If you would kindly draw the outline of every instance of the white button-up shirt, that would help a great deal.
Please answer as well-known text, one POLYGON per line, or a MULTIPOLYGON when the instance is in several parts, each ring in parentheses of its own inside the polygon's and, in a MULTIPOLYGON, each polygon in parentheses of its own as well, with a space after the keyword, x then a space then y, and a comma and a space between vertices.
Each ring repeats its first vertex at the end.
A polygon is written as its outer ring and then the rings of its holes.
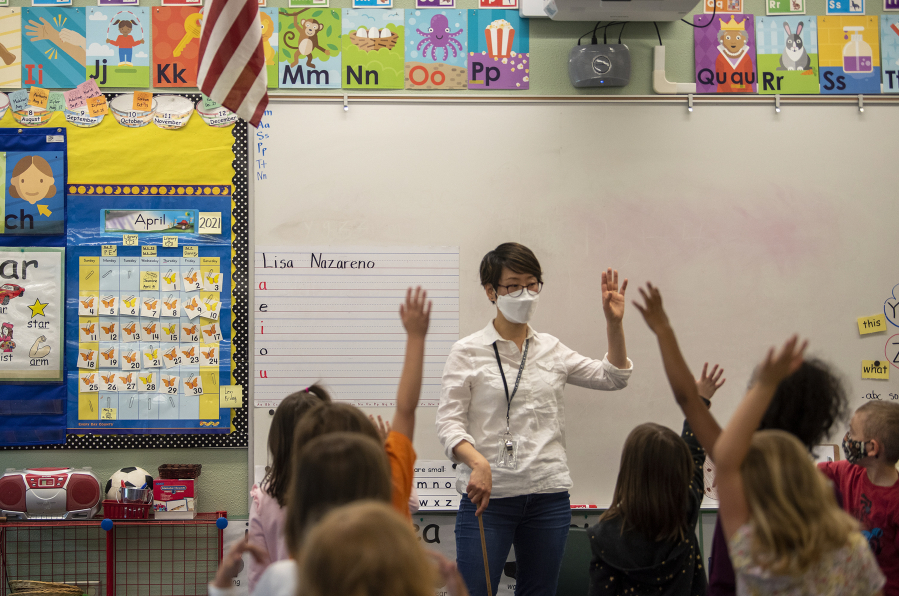
POLYGON ((598 390, 617 390, 626 387, 633 366, 628 358, 628 369, 615 368, 607 359, 597 360, 582 356, 564 345, 555 337, 528 329, 528 355, 519 386, 511 404, 510 431, 518 442, 517 467, 513 469, 496 467, 502 436, 506 430, 506 395, 493 347, 496 341, 510 395, 513 390, 523 354, 513 341, 501 338, 491 321, 485 328, 455 343, 448 357, 443 373, 442 388, 436 423, 438 435, 448 457, 458 463, 456 489, 464 495, 472 470, 453 456, 453 448, 464 440, 472 444, 492 466, 492 499, 539 493, 561 492, 572 487, 565 448, 565 426, 563 392, 566 383, 598 390))

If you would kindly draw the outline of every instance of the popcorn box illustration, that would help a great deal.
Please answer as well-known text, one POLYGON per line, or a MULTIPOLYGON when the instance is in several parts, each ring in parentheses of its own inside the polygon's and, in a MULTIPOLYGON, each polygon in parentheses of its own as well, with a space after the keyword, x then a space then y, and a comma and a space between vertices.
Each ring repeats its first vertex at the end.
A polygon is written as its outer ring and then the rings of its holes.
POLYGON ((512 49, 515 34, 515 30, 509 22, 503 19, 499 19, 490 23, 485 30, 485 36, 489 55, 494 59, 508 58, 512 49))

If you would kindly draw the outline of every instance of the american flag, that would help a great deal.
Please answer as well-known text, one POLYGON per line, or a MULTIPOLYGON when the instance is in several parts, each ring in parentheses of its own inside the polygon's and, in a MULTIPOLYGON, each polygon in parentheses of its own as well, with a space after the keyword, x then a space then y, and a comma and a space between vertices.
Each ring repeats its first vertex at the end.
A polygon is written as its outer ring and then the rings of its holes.
POLYGON ((255 126, 259 124, 268 102, 267 87, 267 78, 257 0, 206 0, 200 40, 198 82, 199 89, 214 101, 218 102, 255 126))

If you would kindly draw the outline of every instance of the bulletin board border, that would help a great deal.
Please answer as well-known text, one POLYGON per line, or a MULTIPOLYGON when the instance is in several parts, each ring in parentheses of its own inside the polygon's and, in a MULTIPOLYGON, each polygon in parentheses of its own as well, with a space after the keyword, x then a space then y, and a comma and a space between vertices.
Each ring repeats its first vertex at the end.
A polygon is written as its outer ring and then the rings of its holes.
MULTIPOLYGON (((249 386, 248 332, 249 286, 249 169, 248 123, 240 119, 231 129, 234 140, 232 148, 233 153, 232 232, 231 262, 232 274, 232 343, 231 368, 232 382, 245 388, 249 386)), ((186 448, 246 448, 248 444, 248 395, 245 389, 243 407, 232 409, 231 430, 230 434, 107 434, 67 435, 65 444, 10 446, 0 447, 0 451, 87 449, 186 448)), ((194 103, 201 99, 200 94, 182 93, 172 93, 191 99, 194 103)))

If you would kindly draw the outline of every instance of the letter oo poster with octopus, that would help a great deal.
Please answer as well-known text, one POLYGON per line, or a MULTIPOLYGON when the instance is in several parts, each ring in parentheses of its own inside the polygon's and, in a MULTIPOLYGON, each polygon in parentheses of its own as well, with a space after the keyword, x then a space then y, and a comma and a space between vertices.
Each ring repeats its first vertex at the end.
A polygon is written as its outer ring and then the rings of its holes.
POLYGON ((757 76, 756 39, 753 15, 740 14, 712 15, 702 15, 693 16, 694 30, 695 62, 697 93, 757 93, 757 76))
POLYGON ((406 30, 407 44, 405 68, 405 89, 410 90, 453 89, 467 89, 468 83, 468 54, 467 11, 452 9, 418 9, 406 11, 406 30))

